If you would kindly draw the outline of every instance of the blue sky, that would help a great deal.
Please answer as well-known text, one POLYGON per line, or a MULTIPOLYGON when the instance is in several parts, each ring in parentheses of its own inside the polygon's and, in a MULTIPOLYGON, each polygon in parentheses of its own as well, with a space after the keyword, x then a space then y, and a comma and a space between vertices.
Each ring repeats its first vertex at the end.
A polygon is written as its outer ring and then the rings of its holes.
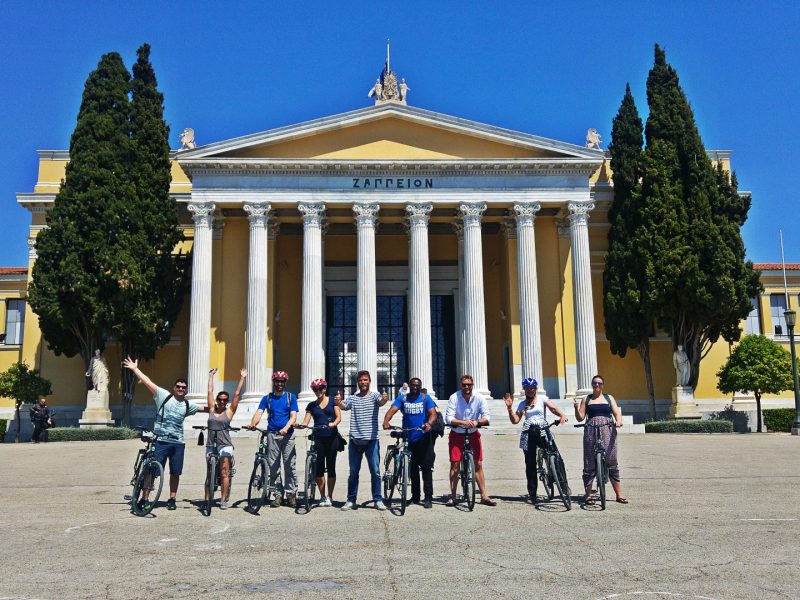
POLYGON ((800 262, 800 213, 795 180, 800 98, 800 3, 691 2, 567 3, 514 2, 490 3, 416 1, 394 2, 150 2, 123 3, 18 1, 2 0, 0 7, 0 179, 0 266, 26 265, 29 213, 16 204, 15 192, 31 192, 36 179, 37 149, 67 149, 86 77, 103 53, 118 50, 130 68, 139 44, 149 42, 175 148, 182 128, 193 127, 201 144, 368 106, 366 95, 383 65, 386 37, 392 38, 392 67, 411 85, 410 105, 582 145, 588 127, 597 127, 607 145, 613 119, 629 80, 641 113, 646 114, 645 84, 656 41, 664 47, 691 102, 707 149, 731 149, 741 189, 753 192, 753 205, 744 232, 749 257, 756 262, 779 261, 778 227, 783 227, 787 261, 800 262))

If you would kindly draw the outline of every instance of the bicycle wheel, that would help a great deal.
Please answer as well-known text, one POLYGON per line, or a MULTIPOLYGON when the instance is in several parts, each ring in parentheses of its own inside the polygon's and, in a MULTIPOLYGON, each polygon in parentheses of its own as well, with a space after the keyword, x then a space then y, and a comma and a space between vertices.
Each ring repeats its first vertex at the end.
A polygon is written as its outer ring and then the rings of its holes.
POLYGON ((552 476, 557 485, 562 502, 567 510, 571 510, 571 491, 569 487, 564 463, 562 457, 559 455, 555 455, 551 456, 551 464, 552 476))
POLYGON ((598 451, 596 454, 596 477, 598 486, 598 490, 600 498, 601 509, 605 511, 606 505, 606 498, 605 481, 606 477, 605 473, 606 467, 604 457, 602 452, 598 451))
POLYGON ((316 487, 315 476, 316 458, 313 453, 309 453, 306 458, 305 469, 306 467, 305 476, 304 503, 306 512, 309 512, 315 498, 316 487))
POLYGON ((399 479, 398 483, 400 494, 400 516, 404 515, 408 498, 409 476, 409 457, 405 454, 401 454, 399 460, 399 479))
POLYGON ((462 489, 464 497, 467 503, 469 512, 474 509, 475 501, 475 465, 473 452, 469 451, 464 454, 461 467, 462 477, 462 489))
MULTIPOLYGON (((545 458, 546 454, 543 449, 539 448, 537 450, 537 469, 539 478, 544 487, 548 500, 552 500, 554 496, 554 479, 549 470, 549 467, 545 458)), ((532 503, 535 499, 531 499, 532 503)))
POLYGON ((248 488, 248 508, 251 513, 257 514, 266 501, 267 485, 267 464, 265 459, 256 459, 251 476, 248 488))
POLYGON ((384 500, 388 505, 391 501, 393 496, 398 474, 398 465, 396 459, 396 450, 393 446, 388 448, 385 456, 384 465, 385 469, 383 479, 383 490, 384 500))
POLYGON ((145 516, 150 513, 159 499, 163 484, 163 468, 161 464, 153 460, 144 463, 133 489, 132 498, 132 511, 139 516, 145 516), (143 500, 147 496, 147 501, 143 500))
POLYGON ((212 454, 208 456, 207 465, 207 488, 208 496, 205 502, 205 512, 206 516, 210 516, 214 500, 215 489, 217 482, 217 457, 212 454))

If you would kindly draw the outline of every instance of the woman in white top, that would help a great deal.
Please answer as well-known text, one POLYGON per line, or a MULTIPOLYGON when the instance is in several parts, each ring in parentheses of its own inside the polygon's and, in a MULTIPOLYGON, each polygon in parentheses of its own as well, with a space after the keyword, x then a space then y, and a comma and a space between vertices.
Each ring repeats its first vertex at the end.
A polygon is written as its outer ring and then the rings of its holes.
MULTIPOLYGON (((538 480, 536 454, 538 447, 545 448, 545 440, 540 436, 538 431, 539 427, 547 424, 545 413, 547 408, 560 418, 560 424, 568 420, 560 409, 547 399, 543 401, 537 398, 538 382, 532 378, 527 378, 522 381, 525 397, 519 404, 516 411, 513 410, 513 400, 511 394, 505 393, 504 400, 508 411, 509 419, 512 424, 523 423, 520 439, 520 447, 523 451, 525 459, 527 487, 530 500, 533 504, 537 504, 537 494, 538 480)), ((547 435, 551 435, 548 430, 547 435)))

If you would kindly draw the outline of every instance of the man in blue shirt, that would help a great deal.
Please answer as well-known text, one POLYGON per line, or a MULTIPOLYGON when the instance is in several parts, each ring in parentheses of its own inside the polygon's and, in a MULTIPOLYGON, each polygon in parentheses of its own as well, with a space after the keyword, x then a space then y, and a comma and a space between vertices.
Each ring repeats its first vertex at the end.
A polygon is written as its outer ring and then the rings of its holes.
POLYGON ((288 380, 288 374, 283 371, 275 371, 272 377, 273 391, 263 397, 257 410, 247 428, 252 430, 259 422, 265 410, 268 414, 268 448, 267 459, 270 470, 270 480, 276 491, 272 504, 273 509, 281 506, 285 492, 286 502, 293 509, 296 505, 297 474, 296 469, 296 451, 293 430, 298 410, 297 397, 285 390, 285 385, 288 380), (281 461, 283 465, 283 481, 281 481, 281 461))
POLYGON ((420 500, 420 479, 419 474, 421 469, 424 492, 424 508, 428 509, 432 507, 432 469, 435 459, 432 440, 431 427, 436 420, 437 414, 436 403, 426 394, 421 393, 422 381, 415 377, 409 380, 409 394, 398 396, 384 417, 383 428, 389 430, 392 417, 399 411, 403 413, 402 428, 409 429, 420 427, 424 429, 408 432, 411 454, 410 469, 412 493, 411 502, 419 504, 420 500))

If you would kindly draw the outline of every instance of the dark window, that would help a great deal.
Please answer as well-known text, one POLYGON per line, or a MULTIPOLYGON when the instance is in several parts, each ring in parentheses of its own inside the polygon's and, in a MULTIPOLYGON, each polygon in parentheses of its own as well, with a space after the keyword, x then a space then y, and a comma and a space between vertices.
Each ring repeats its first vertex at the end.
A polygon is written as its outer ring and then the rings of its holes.
POLYGON ((406 296, 378 296, 377 301, 377 390, 382 391, 385 387, 392 400, 398 388, 408 379, 407 366, 406 334, 407 314, 406 296))
POLYGON ((454 316, 454 295, 431 296, 432 374, 433 382, 422 382, 427 387, 432 387, 438 399, 447 399, 456 389, 455 325, 454 316))

